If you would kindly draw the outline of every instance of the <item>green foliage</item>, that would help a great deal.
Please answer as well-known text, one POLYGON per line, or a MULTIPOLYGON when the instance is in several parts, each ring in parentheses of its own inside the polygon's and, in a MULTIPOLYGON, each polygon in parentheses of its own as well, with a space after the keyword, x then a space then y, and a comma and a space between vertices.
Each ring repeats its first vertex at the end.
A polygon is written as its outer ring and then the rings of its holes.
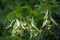
POLYGON ((0 26, 1 32, 0 30, 1 33, 0 34, 3 34, 1 35, 7 38, 1 38, 1 40, 21 40, 18 38, 21 38, 25 40, 59 40, 60 34, 60 30, 59 32, 60 28, 59 25, 60 27, 60 10, 59 12, 60 8, 59 6, 60 6, 57 0, 0 0, 0 16, 1 20, 0 18, 1 22, 0 21, 1 28, 0 26), (3 29, 3 33, 2 31, 3 29), (17 36, 19 37, 16 37, 17 36))
POLYGON ((24 40, 21 38, 16 36, 12 37, 13 36, 6 36, 8 37, 0 38, 0 40, 24 40))

